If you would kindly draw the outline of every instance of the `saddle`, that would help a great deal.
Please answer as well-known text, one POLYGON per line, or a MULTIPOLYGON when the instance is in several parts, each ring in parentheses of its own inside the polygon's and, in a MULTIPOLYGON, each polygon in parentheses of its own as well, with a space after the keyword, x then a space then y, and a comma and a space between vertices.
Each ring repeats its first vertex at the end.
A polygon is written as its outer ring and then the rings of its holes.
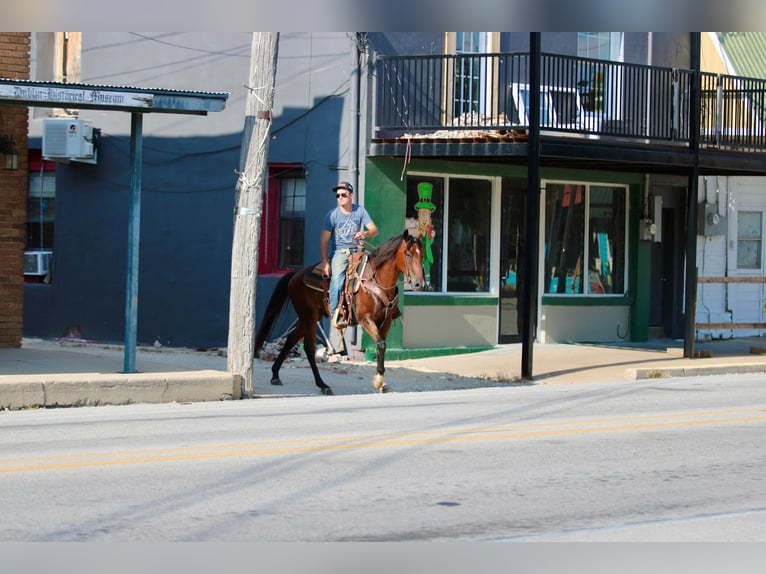
POLYGON ((326 316, 330 316, 329 301, 329 286, 330 278, 324 275, 321 262, 319 262, 303 275, 303 282, 306 287, 323 293, 323 302, 326 316))
MULTIPOLYGON (((353 302, 353 296, 361 286, 361 279, 366 275, 371 277, 372 273, 367 264, 370 255, 364 250, 351 254, 346 272, 346 278, 340 298, 340 313, 345 322, 351 325, 357 325, 353 302)), ((304 273, 303 282, 307 287, 323 293, 323 302, 326 315, 330 317, 331 311, 329 304, 329 289, 330 277, 324 276, 321 262, 313 266, 308 273, 304 273)))

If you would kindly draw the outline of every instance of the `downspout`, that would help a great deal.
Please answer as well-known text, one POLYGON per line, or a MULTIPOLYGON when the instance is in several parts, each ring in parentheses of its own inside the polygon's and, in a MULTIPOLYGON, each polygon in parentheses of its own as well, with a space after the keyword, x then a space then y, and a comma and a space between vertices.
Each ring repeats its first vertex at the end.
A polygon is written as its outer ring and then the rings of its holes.
POLYGON ((360 61, 364 48, 364 33, 354 33, 353 39, 350 50, 350 70, 349 74, 350 84, 350 134, 348 176, 357 193, 359 203, 363 202, 364 195, 363 190, 359 188, 359 157, 361 122, 361 88, 361 70, 360 61))
MULTIPOLYGON (((364 190, 359 187, 359 157, 361 122, 361 67, 360 62, 365 44, 364 33, 356 32, 353 37, 350 49, 350 70, 349 74, 350 88, 349 98, 351 107, 349 120, 350 130, 348 171, 349 179, 357 194, 357 200, 359 204, 364 204, 364 190)), ((359 329, 351 329, 351 344, 356 345, 359 339, 359 329)))

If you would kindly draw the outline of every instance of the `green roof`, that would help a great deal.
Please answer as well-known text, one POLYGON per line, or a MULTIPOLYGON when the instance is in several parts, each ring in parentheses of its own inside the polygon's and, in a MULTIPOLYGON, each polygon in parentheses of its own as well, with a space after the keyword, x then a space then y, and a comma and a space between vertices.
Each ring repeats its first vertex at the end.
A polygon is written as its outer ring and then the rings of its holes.
POLYGON ((734 68, 734 75, 751 78, 766 79, 766 33, 762 32, 717 32, 718 38, 721 45, 734 68))

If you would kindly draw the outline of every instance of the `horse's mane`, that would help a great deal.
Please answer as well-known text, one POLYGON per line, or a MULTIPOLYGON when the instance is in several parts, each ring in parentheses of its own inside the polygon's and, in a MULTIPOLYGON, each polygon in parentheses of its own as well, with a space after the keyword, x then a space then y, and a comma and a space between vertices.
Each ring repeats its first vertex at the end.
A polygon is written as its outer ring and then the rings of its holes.
MULTIPOLYGON (((395 257, 399 246, 403 239, 403 235, 397 235, 385 241, 374 250, 372 251, 371 256, 375 270, 378 270, 383 265, 395 257)), ((411 235, 408 235, 408 241, 419 242, 419 239, 411 235)))

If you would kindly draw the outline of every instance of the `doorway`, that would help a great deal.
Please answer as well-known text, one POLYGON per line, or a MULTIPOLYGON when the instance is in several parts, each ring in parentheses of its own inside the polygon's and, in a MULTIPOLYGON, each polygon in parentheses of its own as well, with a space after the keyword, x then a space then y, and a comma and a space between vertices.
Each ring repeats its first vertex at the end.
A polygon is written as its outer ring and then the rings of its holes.
POLYGON ((654 187, 652 194, 655 198, 662 198, 660 241, 652 242, 651 257, 649 338, 665 338, 680 339, 684 338, 683 297, 685 251, 683 234, 685 209, 682 201, 685 195, 685 188, 675 187, 654 187))
POLYGON ((499 324, 498 343, 515 343, 521 341, 521 311, 518 307, 521 294, 521 287, 524 280, 526 203, 527 183, 526 179, 510 178, 503 178, 501 196, 501 233, 499 279, 499 324))

